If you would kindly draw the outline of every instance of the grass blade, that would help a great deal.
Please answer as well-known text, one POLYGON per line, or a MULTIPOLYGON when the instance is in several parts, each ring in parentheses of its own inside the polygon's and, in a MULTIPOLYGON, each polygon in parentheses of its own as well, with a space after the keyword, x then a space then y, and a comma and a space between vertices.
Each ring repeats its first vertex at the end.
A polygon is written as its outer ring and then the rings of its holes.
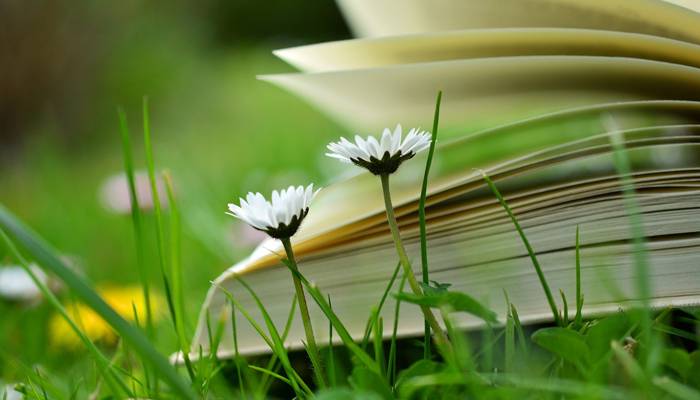
POLYGON ((191 361, 189 357, 190 345, 186 332, 183 277, 182 260, 182 227, 181 216, 178 203, 174 193, 172 177, 169 171, 164 171, 163 176, 169 201, 171 216, 171 256, 172 302, 173 308, 175 329, 179 340, 180 349, 183 355, 184 362, 190 378, 194 383, 197 379, 191 361))
POLYGON ((31 269, 27 261, 20 253, 17 248, 1 227, 0 229, 0 238, 8 250, 25 270, 53 308, 64 318, 71 328, 82 341, 95 361, 100 371, 108 377, 110 383, 114 382, 119 387, 128 395, 133 395, 126 384, 116 373, 112 368, 110 363, 89 338, 83 332, 68 314, 60 302, 55 296, 37 276, 31 269))
POLYGON ((651 283, 649 279, 649 262, 646 256, 645 240, 645 236, 639 204, 634 187, 630 165, 624 146, 624 140, 622 135, 611 116, 607 115, 607 118, 603 121, 610 133, 610 139, 613 150, 612 154, 614 163, 622 189, 625 206, 627 210, 627 216, 629 220, 630 231, 635 252, 636 280, 638 295, 642 300, 643 309, 648 309, 651 290, 651 283))
POLYGON ((507 313, 506 320, 506 327, 505 350, 505 372, 507 373, 512 372, 512 368, 513 358, 515 354, 515 337, 514 320, 511 311, 510 302, 507 293, 504 288, 504 293, 506 300, 507 313))
POLYGON ((150 127, 148 109, 148 101, 146 96, 143 97, 143 119, 144 141, 146 156, 147 168, 151 190, 156 221, 156 235, 160 269, 164 284, 164 289, 173 325, 177 331, 177 323, 172 294, 170 280, 166 267, 165 244, 162 213, 156 178, 155 177, 153 157, 151 142, 150 127))
POLYGON ((153 366, 172 388, 176 392, 183 398, 193 398, 192 392, 164 357, 151 345, 149 341, 142 333, 113 310, 86 282, 63 263, 57 255, 57 251, 47 242, 18 219, 8 210, 0 204, 0 227, 4 230, 31 255, 34 260, 63 281, 81 301, 90 307, 99 315, 126 341, 153 366))
MULTIPOLYGON (((281 338, 282 342, 285 342, 292 325, 294 313, 296 309, 297 301, 297 296, 295 292, 293 298, 284 332, 281 338)), ((263 393, 267 393, 272 382, 269 378, 269 375, 265 375, 262 379, 260 385, 263 389, 263 393)), ((275 353, 273 353, 268 363, 267 369, 272 371, 275 364, 278 359, 275 353)))
POLYGON ((454 316, 456 311, 450 305, 446 305, 441 308, 441 313, 453 346, 453 353, 449 352, 438 344, 437 347, 441 352, 443 356, 454 372, 462 374, 474 371, 474 364, 470 361, 471 347, 465 334, 457 328, 454 316))
MULTIPOLYGON (((329 382, 331 387, 336 387, 337 385, 335 374, 336 373, 335 368, 334 354, 333 343, 333 325, 329 321, 329 368, 328 366, 329 382)), ((329 294, 328 299, 329 308, 332 310, 332 304, 331 299, 329 294)))
POLYGON ((526 247, 534 266, 548 301, 556 323, 558 326, 562 326, 562 321, 557 310, 557 307, 543 273, 534 252, 521 227, 511 210, 492 181, 486 174, 485 171, 479 171, 502 205, 509 215, 522 239, 522 240, 526 247))
POLYGON ((569 324, 568 304, 564 292, 560 288, 560 293, 562 298, 563 304, 563 326, 568 326, 569 324))
POLYGON ((347 346, 348 350, 356 356, 359 362, 363 364, 369 369, 377 374, 381 375, 381 370, 377 363, 370 358, 353 340, 347 330, 329 306, 321 292, 315 285, 311 285, 306 278, 285 259, 280 259, 293 273, 297 275, 321 309, 330 321, 343 342, 347 346))
POLYGON ((307 394, 312 395, 311 391, 293 369, 290 362, 285 348, 280 336, 264 306, 250 286, 238 275, 234 275, 235 279, 244 286, 251 295, 258 306, 265 320, 271 338, 276 350, 277 355, 286 371, 298 397, 303 396, 304 392, 301 391, 300 386, 303 387, 307 394))
POLYGON ((651 380, 655 386, 663 390, 667 393, 676 398, 684 400, 700 400, 700 392, 695 389, 691 387, 675 381, 667 377, 655 377, 651 380))
POLYGON ((387 377, 384 368, 385 360, 382 342, 383 336, 383 319, 380 317, 378 312, 375 312, 373 321, 372 325, 373 335, 373 344, 375 356, 375 360, 379 365, 383 376, 387 377))
POLYGON ((125 172, 128 182, 131 201, 131 212, 135 236, 135 242, 137 257, 137 264, 145 301, 146 305, 146 313, 147 331, 152 339, 154 334, 153 327, 152 312, 150 300, 150 278, 145 263, 144 246, 142 217, 135 188, 134 167, 134 163, 131 150, 130 137, 126 115, 123 108, 119 107, 118 112, 122 136, 122 141, 124 156, 125 172))
POLYGON ((529 355, 527 347, 526 338, 523 332, 522 326, 517 313, 516 307, 511 303, 510 305, 515 326, 518 334, 519 342, 525 354, 526 358, 529 358, 529 355))
MULTIPOLYGON (((482 349, 473 356, 471 360, 472 364, 476 364, 480 356, 484 354, 488 354, 492 348, 505 333, 506 331, 504 330, 498 333, 497 335, 493 336, 493 330, 488 327, 486 332, 489 332, 489 335, 490 340, 484 345, 482 349)), ((489 364, 490 364, 490 360, 486 360, 489 364)))
MULTIPOLYGON (((427 249, 427 241, 425 221, 425 205, 427 193, 427 186, 429 174, 437 138, 442 91, 439 91, 436 102, 431 141, 423 180, 419 205, 419 216, 421 247, 422 274, 423 282, 429 285, 429 275, 427 249)), ((427 320, 424 324, 424 359, 429 360, 431 357, 431 330, 427 320)))
MULTIPOLYGON (((394 314, 394 323, 389 356, 387 377, 389 378, 391 384, 395 386, 396 380, 396 338, 398 327, 399 314, 401 301, 397 299, 394 314)), ((405 274, 402 278, 399 288, 399 294, 402 292, 406 281, 405 274)))
MULTIPOLYGON (((382 308, 387 297, 394 283, 402 264, 398 262, 394 272, 390 281, 385 290, 378 306, 376 309, 377 316, 381 312, 382 308)), ((362 342, 362 349, 365 350, 369 341, 371 329, 371 325, 374 318, 374 314, 375 310, 372 311, 366 325, 364 338, 362 342)))
POLYGON ((248 367, 251 369, 261 372, 269 376, 271 376, 280 380, 286 383, 291 386, 293 386, 289 379, 286 378, 274 372, 267 369, 255 366, 249 365, 248 367))
POLYGON ((582 326, 582 315, 581 315, 583 303, 583 298, 581 292, 581 270, 580 255, 579 232, 579 226, 577 226, 576 233, 576 257, 575 255, 576 261, 576 315, 574 324, 574 328, 577 329, 582 326))
POLYGON ((238 362, 239 356, 238 343, 237 338, 237 334, 236 317, 235 312, 236 306, 234 305, 231 310, 232 325, 232 329, 234 348, 234 358, 236 366, 236 370, 239 384, 240 386, 241 398, 246 399, 245 393, 244 384, 242 377, 241 369, 238 362))

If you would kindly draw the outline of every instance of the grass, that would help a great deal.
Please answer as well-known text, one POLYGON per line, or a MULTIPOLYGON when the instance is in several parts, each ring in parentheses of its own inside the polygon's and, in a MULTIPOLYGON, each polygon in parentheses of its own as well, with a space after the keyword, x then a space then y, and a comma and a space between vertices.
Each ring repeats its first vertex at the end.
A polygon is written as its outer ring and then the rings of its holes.
MULTIPOLYGON (((474 398, 537 399, 561 398, 584 399, 700 399, 700 355, 694 330, 700 325, 700 312, 690 309, 622 313, 593 320, 582 319, 581 266, 578 228, 575 241, 576 306, 561 292, 561 314, 523 229, 490 178, 483 176, 513 222, 529 253, 555 320, 555 326, 523 327, 514 304, 507 299, 507 319, 502 327, 495 318, 495 314, 467 294, 447 291, 445 287, 422 282, 423 294, 403 292, 406 276, 402 275, 399 293, 389 293, 401 269, 397 268, 376 308, 369 310, 365 341, 355 344, 322 288, 310 283, 299 270, 284 261, 325 315, 341 345, 325 350, 330 386, 324 390, 321 376, 313 379, 306 354, 289 352, 284 344, 294 315, 296 298, 290 302, 290 313, 285 326, 276 326, 250 286, 239 276, 239 281, 250 292, 262 314, 264 325, 254 321, 232 293, 226 293, 230 306, 223 315, 207 315, 210 349, 193 349, 197 360, 186 359, 184 368, 172 367, 164 357, 174 350, 188 350, 192 329, 186 304, 202 304, 185 284, 183 269, 188 245, 182 234, 188 215, 172 176, 179 176, 176 172, 164 174, 169 207, 163 210, 157 200, 154 217, 133 210, 128 231, 135 255, 132 263, 146 302, 146 315, 134 315, 138 322, 131 324, 100 297, 93 285, 59 258, 57 249, 4 207, 0 207, 0 236, 11 257, 30 271, 27 257, 61 278, 70 294, 86 304, 108 322, 122 340, 120 346, 112 347, 90 341, 80 320, 75 322, 47 286, 41 286, 51 308, 63 315, 90 354, 38 369, 10 350, 9 342, 0 346, 0 375, 6 381, 23 381, 17 388, 28 398, 47 399, 148 397, 153 398, 270 398, 273 394, 301 399, 442 399, 474 398), (421 306, 438 310, 448 331, 452 348, 438 345, 435 355, 424 338, 418 344, 397 338, 397 325, 385 326, 379 312, 389 294, 399 298, 394 313, 399 320, 400 308, 421 306), (232 331, 235 350, 234 360, 220 360, 216 355, 228 319, 232 324, 251 323, 268 345, 273 356, 243 359, 238 355, 236 330, 232 331), (459 312, 471 313, 485 320, 484 330, 468 334, 458 330, 456 317, 459 312), (161 282, 168 311, 166 316, 151 315, 151 300, 157 286, 154 282, 161 282), (391 341, 382 341, 384 330, 392 329, 391 341), (247 321, 235 320, 241 314, 247 321)), ((148 107, 144 101, 144 150, 152 195, 157 198, 156 160, 152 151, 148 107)), ((130 184, 132 202, 136 199, 131 138, 125 112, 120 112, 124 153, 123 161, 130 184)), ((11 310, 9 321, 20 321, 21 310, 11 310)), ((617 168, 625 172, 625 159, 616 155, 617 168)), ((643 275, 639 277, 640 291, 647 290, 643 275)), ((624 181, 628 195, 632 195, 630 182, 624 181)), ((426 165, 425 179, 427 183, 430 164, 426 165)), ((427 244, 421 255, 427 259, 427 244)))

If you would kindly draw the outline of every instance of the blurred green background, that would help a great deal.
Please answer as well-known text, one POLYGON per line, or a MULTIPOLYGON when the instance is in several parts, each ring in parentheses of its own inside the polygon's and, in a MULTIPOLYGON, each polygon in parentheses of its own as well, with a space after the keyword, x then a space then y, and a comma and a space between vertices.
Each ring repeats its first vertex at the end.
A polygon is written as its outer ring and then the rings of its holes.
MULTIPOLYGON (((145 169, 141 108, 143 95, 148 95, 156 170, 171 169, 184 216, 183 261, 191 328, 212 279, 249 253, 260 237, 225 213, 228 204, 249 191, 269 191, 293 185, 325 185, 337 179, 342 166, 323 156, 326 144, 344 133, 341 128, 296 98, 254 77, 259 74, 290 72, 294 70, 273 56, 272 49, 349 38, 348 30, 333 1, 300 0, 295 2, 227 0, 141 2, 132 0, 113 2, 46 0, 35 2, 11 0, 0 2, 0 201, 62 251, 96 284, 122 285, 139 283, 131 217, 109 211, 100 200, 101 185, 124 169, 117 106, 126 108, 138 171, 145 169)), ((32 307, 0 300, 0 377, 10 369, 1 361, 16 357, 26 364, 65 362, 46 355, 46 315, 50 312, 46 304, 32 307)), ((160 284, 153 214, 146 214, 148 242, 147 259, 155 286, 160 284)), ((13 262, 1 249, 0 262, 4 266, 13 262)))

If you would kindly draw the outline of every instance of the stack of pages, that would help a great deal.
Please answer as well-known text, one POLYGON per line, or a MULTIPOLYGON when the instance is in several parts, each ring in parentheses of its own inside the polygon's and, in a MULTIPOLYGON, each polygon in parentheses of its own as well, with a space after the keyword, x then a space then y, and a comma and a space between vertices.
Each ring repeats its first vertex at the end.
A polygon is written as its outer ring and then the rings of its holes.
MULTIPOLYGON (((525 322, 547 321, 552 315, 527 251, 506 212, 474 168, 481 168, 493 179, 523 227, 553 290, 562 289, 575 304, 575 233, 579 226, 585 315, 597 315, 638 304, 633 236, 620 178, 613 162, 612 135, 620 138, 632 171, 631 176, 643 223, 645 255, 650 266, 652 305, 700 305, 700 2, 676 0, 338 0, 358 39, 280 50, 274 53, 303 72, 261 77, 301 97, 358 135, 379 135, 385 126, 431 127, 437 92, 443 90, 439 135, 427 192, 426 211, 430 278, 476 298, 503 317, 506 311, 504 288, 525 322)), ((372 306, 378 303, 399 261, 386 220, 379 178, 364 173, 321 190, 299 232, 292 239, 301 272, 331 298, 333 308, 353 336, 361 339, 372 306)), ((290 273, 275 253, 284 254, 280 241, 267 240, 248 258, 235 265, 215 281, 233 295, 261 325, 263 320, 254 300, 231 275, 240 274, 255 290, 280 330, 284 327, 294 294, 290 273)), ((392 193, 400 228, 416 273, 421 273, 418 203, 426 158, 424 151, 392 175, 392 193)), ((206 298, 192 350, 209 349, 206 313, 215 321, 222 313, 227 319, 219 356, 233 354, 232 326, 224 292, 214 285, 206 298)), ((267 345, 238 313, 237 334, 240 353, 267 352, 267 345)), ((425 326, 418 306, 402 305, 398 326, 399 336, 421 335, 425 326)), ((318 340, 328 340, 328 322, 313 303, 310 308, 318 340)), ((292 348, 301 348, 304 336, 300 317, 295 317, 287 341, 292 348)), ((386 336, 390 336, 396 302, 389 296, 382 310, 386 336)), ((465 314, 461 322, 467 328, 482 322, 465 314)), ((397 278, 391 292, 399 291, 397 278)))

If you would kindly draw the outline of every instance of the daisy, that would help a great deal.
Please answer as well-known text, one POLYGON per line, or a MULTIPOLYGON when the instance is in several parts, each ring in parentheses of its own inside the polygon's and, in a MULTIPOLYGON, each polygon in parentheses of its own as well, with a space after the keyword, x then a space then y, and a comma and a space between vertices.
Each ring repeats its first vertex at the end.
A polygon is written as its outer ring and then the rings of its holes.
MULTIPOLYGON (((229 214, 246 222, 255 229, 266 232, 272 238, 281 240, 287 255, 288 264, 293 270, 298 271, 297 265, 290 238, 296 233, 301 223, 308 213, 310 205, 320 190, 313 191, 313 183, 305 189, 302 185, 296 188, 292 185, 286 190, 272 192, 271 202, 267 201, 262 194, 249 192, 245 200, 240 198, 240 206, 229 204, 229 214)), ((293 271, 292 275, 303 324, 307 340, 308 351, 314 365, 317 379, 328 386, 328 381, 323 368, 314 335, 309 312, 302 284, 300 279, 293 271)))
MULTIPOLYGON (((342 162, 352 163, 368 170, 373 174, 380 177, 388 222, 401 263, 404 268, 404 274, 412 290, 416 295, 423 296, 424 294, 412 270, 411 264, 399 231, 391 198, 389 181, 390 175, 396 171, 403 162, 413 157, 419 152, 430 147, 432 134, 413 128, 402 141, 402 129, 399 123, 393 133, 385 127, 380 141, 371 136, 364 140, 359 136, 355 136, 355 144, 342 137, 340 142, 332 143, 326 147, 333 153, 325 153, 329 156, 338 159, 342 162)), ((451 344, 429 307, 421 307, 426 321, 437 336, 439 342, 451 351, 451 344)))
POLYGON ((429 148, 431 141, 431 134, 417 128, 411 129, 402 142, 402 129, 399 123, 392 134, 389 128, 385 128, 380 141, 370 135, 365 141, 359 136, 355 136, 355 144, 342 137, 340 142, 332 143, 326 147, 332 152, 325 155, 339 159, 341 162, 352 163, 368 170, 375 175, 390 174, 396 171, 401 163, 411 158, 420 151, 429 148))
POLYGON ((309 207, 319 191, 313 192, 313 183, 305 189, 302 185, 296 188, 292 185, 286 190, 272 192, 271 202, 266 200, 262 194, 249 192, 245 200, 240 198, 240 206, 233 204, 228 204, 229 212, 226 213, 244 221, 254 228, 264 232, 276 239, 288 238, 294 235, 298 229, 302 221, 308 213, 309 207))

